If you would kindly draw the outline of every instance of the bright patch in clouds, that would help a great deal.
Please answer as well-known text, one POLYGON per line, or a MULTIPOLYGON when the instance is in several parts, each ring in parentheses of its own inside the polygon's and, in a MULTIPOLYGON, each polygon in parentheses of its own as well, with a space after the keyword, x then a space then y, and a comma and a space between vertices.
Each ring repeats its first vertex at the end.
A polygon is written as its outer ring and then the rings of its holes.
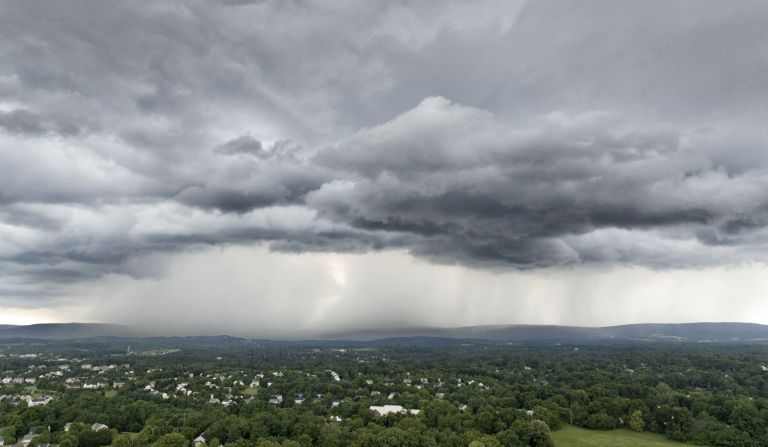
MULTIPOLYGON (((168 268, 162 278, 133 279, 117 275, 81 287, 77 294, 97 303, 88 314, 92 320, 111 321, 141 326, 151 333, 215 333, 223 323, 227 333, 246 336, 290 336, 297 331, 307 335, 327 335, 351 330, 427 326, 459 326, 489 324, 539 324, 606 325, 641 322, 742 321, 768 323, 768 305, 763 298, 768 291, 768 268, 759 265, 662 272, 641 268, 537 270, 522 272, 492 272, 455 266, 435 265, 401 252, 379 252, 362 255, 269 253, 264 247, 211 248, 193 254, 171 255, 150 262, 163 262, 168 268), (347 283, 338 282, 339 265, 346 265, 347 283), (736 296, 740 305, 731 303, 736 296)), ((62 311, 60 316, 66 320, 74 316, 62 311)))
POLYGON ((19 325, 24 325, 44 323, 54 323, 63 322, 62 317, 70 312, 62 313, 45 309, 24 309, 8 307, 0 307, 0 324, 19 325))

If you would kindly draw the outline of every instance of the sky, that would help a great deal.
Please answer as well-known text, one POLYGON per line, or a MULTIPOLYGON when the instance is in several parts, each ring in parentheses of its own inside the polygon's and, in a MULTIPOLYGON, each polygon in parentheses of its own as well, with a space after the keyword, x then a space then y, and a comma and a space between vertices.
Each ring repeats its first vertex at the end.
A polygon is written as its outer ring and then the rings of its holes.
POLYGON ((11 0, 0 3, 0 306, 0 324, 79 321, 130 324, 150 332, 292 337, 364 329, 493 324, 568 324, 594 326, 641 322, 746 321, 768 323, 768 190, 768 3, 761 1, 602 1, 580 0, 444 2, 400 1, 213 0, 125 2, 72 0, 51 3, 11 0))

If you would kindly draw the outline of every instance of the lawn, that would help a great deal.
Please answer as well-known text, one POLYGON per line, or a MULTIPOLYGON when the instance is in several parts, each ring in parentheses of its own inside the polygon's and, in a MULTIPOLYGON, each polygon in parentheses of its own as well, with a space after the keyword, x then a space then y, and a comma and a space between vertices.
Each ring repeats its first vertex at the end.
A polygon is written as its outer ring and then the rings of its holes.
POLYGON ((661 435, 649 433, 640 433, 625 429, 621 429, 605 431, 588 430, 572 426, 567 426, 551 433, 557 447, 674 447, 689 446, 686 444, 669 440, 661 435))

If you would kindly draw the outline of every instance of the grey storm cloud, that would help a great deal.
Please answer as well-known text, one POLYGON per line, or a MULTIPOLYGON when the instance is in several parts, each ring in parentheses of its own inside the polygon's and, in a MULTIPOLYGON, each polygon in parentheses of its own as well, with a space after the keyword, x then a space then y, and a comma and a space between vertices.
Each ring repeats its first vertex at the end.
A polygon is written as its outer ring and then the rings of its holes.
POLYGON ((267 152, 265 151, 261 142, 247 134, 231 140, 216 148, 216 152, 229 155, 238 154, 249 154, 263 158, 268 156, 267 152))
POLYGON ((74 124, 54 121, 22 109, 18 109, 7 112, 0 111, 0 128, 8 132, 28 136, 43 136, 49 134, 55 134, 63 136, 77 136, 82 130, 74 124))
POLYGON ((398 248, 436 262, 513 269, 591 264, 618 264, 670 268, 763 261, 768 247, 768 140, 763 124, 768 117, 766 2, 747 1, 726 5, 716 1, 644 2, 561 1, 557 2, 395 2, 171 1, 134 3, 79 0, 49 4, 14 0, 0 4, 0 187, 0 288, 17 296, 50 295, 54 284, 87 281, 107 274, 147 275, 133 260, 139 255, 195 249, 202 246, 267 243, 273 250, 362 252, 398 248))
MULTIPOLYGON (((337 146, 320 153, 316 162, 349 172, 349 180, 327 184, 309 195, 308 203, 330 217, 361 228, 412 232, 425 238, 413 251, 430 256, 533 267, 605 261, 656 265, 656 254, 634 249, 632 232, 655 234, 661 244, 686 234, 705 245, 744 245, 751 249, 762 238, 768 218, 768 173, 763 165, 744 172, 730 172, 715 163, 695 141, 703 136, 657 126, 638 126, 606 113, 587 113, 573 117, 556 114, 545 116, 521 129, 509 128, 484 111, 453 104, 443 98, 429 98, 413 109, 380 126, 364 130, 337 146), (594 233, 611 229, 626 230, 627 247, 599 247, 600 241, 582 242, 594 233)), ((703 263, 699 257, 681 261, 682 265, 703 263)))

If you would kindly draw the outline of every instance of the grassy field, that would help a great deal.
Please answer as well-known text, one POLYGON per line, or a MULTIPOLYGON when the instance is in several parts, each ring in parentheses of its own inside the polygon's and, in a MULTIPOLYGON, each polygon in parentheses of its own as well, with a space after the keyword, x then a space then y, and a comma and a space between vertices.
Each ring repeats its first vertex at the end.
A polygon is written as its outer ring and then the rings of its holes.
POLYGON ((588 430, 572 426, 566 426, 565 428, 552 432, 552 436, 555 442, 556 447, 679 447, 689 445, 666 439, 664 436, 650 433, 640 433, 624 429, 620 429, 608 431, 602 431, 588 430))

